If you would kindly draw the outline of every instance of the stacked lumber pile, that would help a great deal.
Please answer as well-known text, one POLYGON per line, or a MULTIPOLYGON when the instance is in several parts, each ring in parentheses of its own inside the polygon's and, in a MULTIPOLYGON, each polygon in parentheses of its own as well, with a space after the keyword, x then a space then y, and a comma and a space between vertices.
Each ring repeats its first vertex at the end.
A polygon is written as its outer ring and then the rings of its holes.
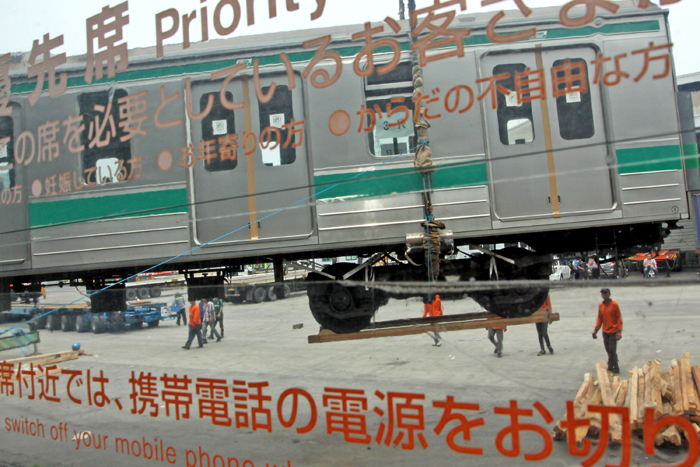
MULTIPOLYGON (((587 436, 599 437, 601 429, 601 413, 589 412, 588 407, 598 405, 624 407, 629 408, 632 434, 642 435, 645 408, 653 408, 655 412, 655 421, 667 415, 680 416, 691 422, 697 434, 700 434, 700 367, 690 365, 690 353, 685 353, 680 360, 674 359, 665 371, 661 371, 661 359, 650 361, 640 368, 636 366, 629 372, 629 380, 623 380, 618 376, 614 376, 606 370, 606 362, 596 363, 596 372, 597 380, 588 372, 584 377, 584 381, 574 400, 574 411, 576 419, 588 419, 591 425, 576 428, 575 436, 578 444, 587 436)), ((681 446, 684 442, 683 437, 684 431, 678 429, 674 424, 658 434, 655 440, 657 446, 666 443, 681 446)), ((614 444, 620 444, 622 440, 622 420, 620 415, 612 415, 609 422, 610 430, 610 441, 614 444)), ((566 414, 554 427, 554 440, 566 439, 566 429, 561 425, 566 419, 566 414)))

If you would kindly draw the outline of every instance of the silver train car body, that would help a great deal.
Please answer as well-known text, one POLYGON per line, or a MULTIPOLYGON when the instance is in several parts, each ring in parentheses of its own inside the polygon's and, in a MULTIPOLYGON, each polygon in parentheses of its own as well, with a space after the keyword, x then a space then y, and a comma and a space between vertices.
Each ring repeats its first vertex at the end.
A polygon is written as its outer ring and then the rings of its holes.
MULTIPOLYGON (((68 72, 68 90, 55 99, 44 94, 33 107, 27 101, 36 79, 27 77, 26 64, 17 64, 12 75, 11 116, 1 118, 2 137, 10 136, 3 174, 4 186, 21 187, 21 202, 2 205, 0 275, 4 284, 70 277, 120 277, 179 255, 161 269, 209 267, 258 262, 262 258, 294 259, 394 251, 405 245, 407 233, 420 232, 423 210, 421 175, 413 170, 413 130, 382 131, 378 116, 374 131, 359 131, 361 106, 383 108, 392 97, 412 98, 408 22, 402 22, 403 31, 390 35, 402 43, 401 63, 391 74, 362 78, 353 73, 353 62, 362 44, 350 38, 361 26, 194 43, 188 50, 166 45, 164 58, 156 59, 154 49, 130 50, 129 70, 87 86, 80 56, 58 70, 68 72), (147 118, 140 127, 147 132, 122 143, 123 128, 106 147, 89 148, 89 124, 96 121, 93 106, 147 91, 147 118), (88 149, 72 154, 63 143, 65 126, 58 135, 59 155, 40 163, 20 164, 13 148, 22 132, 30 131, 38 141, 38 127, 50 121, 64 122, 69 115, 82 115, 85 127, 79 141, 88 149), (302 49, 302 42, 331 33, 331 48, 342 56, 342 74, 334 85, 318 89, 302 76, 316 49, 302 49), (236 133, 239 141, 238 159, 179 167, 184 148, 236 133), (303 121, 303 142, 298 134, 291 140, 299 146, 272 151, 244 145, 243 132, 258 134, 275 118, 278 124, 303 121), (85 170, 93 167, 104 174, 121 163, 128 174, 131 157, 142 158, 140 172, 127 180, 85 185, 85 170), (211 73, 242 62, 250 65, 226 87, 227 99, 243 103, 235 110, 226 110, 219 99, 222 79, 212 80, 211 73), (330 133, 329 122, 335 111, 346 111, 351 120, 350 130, 340 137, 330 133), (256 95, 252 60, 260 60, 260 85, 265 93, 273 82, 278 86, 271 101, 264 103, 256 95), (161 122, 181 121, 168 128, 156 128, 153 116, 163 99, 179 95, 158 114, 161 122), (294 71, 294 89, 279 53, 288 54, 294 71), (211 98, 213 105, 205 119, 196 120, 211 98), (69 186, 49 185, 62 177, 69 186)), ((485 36, 488 15, 459 16, 452 27, 473 29, 465 41, 464 57, 434 61, 423 68, 424 88, 442 99, 455 85, 470 85, 476 97, 470 111, 449 113, 441 103, 441 117, 430 122, 430 144, 437 170, 432 177, 432 199, 435 217, 447 223, 457 244, 526 243, 539 253, 630 248, 658 243, 664 229, 689 215, 688 190, 699 189, 697 147, 682 139, 673 68, 663 79, 652 79, 664 69, 662 61, 651 62, 649 71, 638 83, 632 80, 644 64, 644 56, 630 51, 670 42, 666 12, 658 9, 640 10, 628 3, 616 15, 601 15, 584 28, 565 28, 558 22, 558 9, 537 9, 527 20, 510 13, 502 22, 504 33, 536 26, 537 38, 509 44, 492 44, 485 36), (545 68, 547 99, 511 108, 501 93, 495 110, 489 99, 476 100, 487 88, 477 80, 503 72, 513 75, 526 69, 545 68), (573 103, 552 98, 551 68, 568 60, 586 62, 589 92, 571 97, 573 103), (598 53, 610 57, 627 54, 623 65, 631 76, 616 87, 593 83, 598 53)), ((324 60, 315 66, 333 75, 335 64, 324 60)), ((388 61, 391 55, 377 53, 376 62, 388 61)), ((602 72, 613 71, 615 62, 607 62, 602 72)))

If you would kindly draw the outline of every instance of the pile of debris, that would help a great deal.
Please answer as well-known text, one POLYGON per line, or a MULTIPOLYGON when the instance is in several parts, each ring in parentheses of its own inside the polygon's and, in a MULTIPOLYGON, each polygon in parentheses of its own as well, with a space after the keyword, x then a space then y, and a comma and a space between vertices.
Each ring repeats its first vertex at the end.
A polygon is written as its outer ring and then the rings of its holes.
MULTIPOLYGON (((700 434, 700 367, 690 365, 690 353, 685 353, 679 361, 674 359, 666 371, 662 371, 660 359, 650 361, 641 368, 635 367, 629 371, 629 380, 624 380, 606 371, 606 365, 603 361, 596 364, 597 381, 588 372, 574 400, 574 413, 576 419, 588 419, 590 426, 579 426, 575 428, 576 443, 581 442, 586 436, 599 437, 601 432, 601 413, 588 410, 589 406, 629 407, 630 426, 632 433, 643 434, 644 415, 646 408, 654 408, 654 421, 666 416, 679 416, 691 422, 696 434, 700 434)), ((681 446, 684 442, 683 436, 684 432, 675 425, 670 425, 656 436, 654 443, 658 446, 665 443, 681 446)), ((622 441, 622 415, 612 415, 609 422, 610 441, 619 445, 622 441)), ((566 440, 566 415, 554 426, 554 440, 566 440)))

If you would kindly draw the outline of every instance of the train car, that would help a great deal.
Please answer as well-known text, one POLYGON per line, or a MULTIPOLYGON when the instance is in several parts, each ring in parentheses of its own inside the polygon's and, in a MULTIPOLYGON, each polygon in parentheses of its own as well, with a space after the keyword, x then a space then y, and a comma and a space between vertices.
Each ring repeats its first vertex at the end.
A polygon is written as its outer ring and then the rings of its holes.
MULTIPOLYGON (((9 297, 9 285, 67 278, 81 279, 91 291, 167 260, 160 270, 222 268, 272 261, 280 272, 285 261, 357 255, 365 264, 336 263, 308 275, 311 312, 323 327, 342 333, 363 328, 387 298, 424 294, 418 290, 382 291, 344 285, 340 280, 409 281, 548 279, 551 255, 577 251, 625 253, 658 245, 679 220, 689 218, 688 190, 699 185, 697 147, 682 140, 666 10, 625 1, 615 14, 600 9, 580 27, 562 26, 557 8, 535 9, 529 17, 509 12, 500 20, 497 34, 527 33, 521 41, 488 38, 490 14, 460 15, 441 33, 401 20, 371 27, 363 25, 237 38, 129 51, 127 68, 118 66, 123 57, 112 57, 113 77, 94 75, 93 57, 70 57, 56 72, 65 74, 65 92, 44 92, 38 100, 30 54, 11 55, 10 115, 0 116, 2 221, 0 225, 0 293, 9 297), (443 259, 462 245, 509 245, 496 252, 483 247, 463 260, 443 259), (429 212, 445 225, 430 253, 429 212), (429 144, 432 162, 421 168, 416 157, 429 144), (426 266, 438 249, 440 260, 426 266)), ((474 291, 469 296, 501 316, 529 315, 545 301, 547 287, 474 291)), ((114 303, 92 299, 97 312, 114 303)), ((212 284, 222 284, 224 274, 218 273, 212 284)))

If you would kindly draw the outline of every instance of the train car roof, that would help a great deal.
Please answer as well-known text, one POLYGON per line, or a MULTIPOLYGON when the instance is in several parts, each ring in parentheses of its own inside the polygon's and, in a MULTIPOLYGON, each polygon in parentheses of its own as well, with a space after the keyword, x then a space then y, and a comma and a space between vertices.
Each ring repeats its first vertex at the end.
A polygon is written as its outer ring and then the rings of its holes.
MULTIPOLYGON (((352 41, 351 35, 363 29, 363 24, 339 26, 212 39, 206 42, 191 42, 189 49, 182 49, 182 44, 163 45, 164 57, 156 58, 156 46, 129 49, 129 68, 171 66, 184 63, 205 61, 225 56, 246 54, 267 55, 278 53, 280 49, 296 51, 310 51, 302 48, 302 43, 308 40, 331 34, 334 46, 352 43, 358 45, 358 41, 352 41)), ((499 31, 514 27, 549 24, 559 24, 559 15, 561 7, 532 8, 532 14, 525 19, 518 10, 506 10, 504 18, 499 23, 499 31)), ((621 8, 614 14, 598 8, 596 18, 617 19, 633 16, 638 17, 662 13, 666 16, 669 12, 652 3, 644 10, 637 7, 639 0, 626 0, 618 3, 621 8)), ((471 36, 484 35, 486 27, 495 12, 470 13, 459 15, 450 27, 464 29, 469 28, 473 30, 471 36)), ((30 52, 12 53, 10 67, 12 81, 21 82, 27 80, 27 71, 30 52)), ((86 54, 67 57, 67 63, 57 68, 57 72, 65 72, 72 75, 85 72, 86 54)), ((390 32, 378 35, 402 36, 409 32, 409 20, 399 20, 402 29, 397 35, 390 32)), ((585 6, 581 5, 571 10, 575 14, 583 14, 585 6)))

